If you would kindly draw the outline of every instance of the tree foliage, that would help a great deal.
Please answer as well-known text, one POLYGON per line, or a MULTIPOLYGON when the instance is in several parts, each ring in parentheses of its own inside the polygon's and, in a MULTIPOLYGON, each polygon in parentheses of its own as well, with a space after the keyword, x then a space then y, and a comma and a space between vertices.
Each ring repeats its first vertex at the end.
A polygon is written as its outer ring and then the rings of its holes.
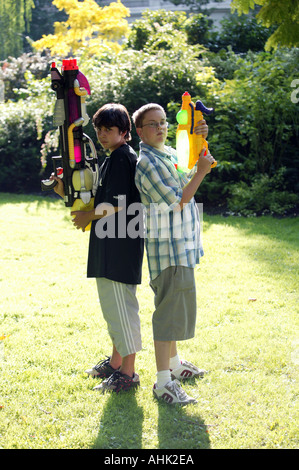
POLYGON ((53 0, 53 4, 60 10, 64 10, 68 16, 67 21, 57 22, 54 23, 54 34, 45 35, 39 40, 34 42, 33 45, 37 50, 49 49, 52 55, 58 55, 65 56, 77 53, 78 49, 87 48, 89 55, 97 55, 104 46, 112 47, 112 49, 119 51, 122 47, 117 43, 128 31, 128 24, 126 19, 130 14, 128 9, 122 4, 120 0, 113 2, 108 6, 101 7, 93 0, 53 0))
POLYGON ((259 51, 263 51, 265 47, 265 44, 269 37, 274 32, 274 27, 267 28, 257 21, 256 17, 253 15, 245 15, 247 14, 238 15, 236 12, 227 16, 221 21, 221 30, 217 32, 211 44, 211 50, 218 51, 222 48, 227 48, 231 46, 233 51, 239 53, 245 53, 249 50, 254 52, 259 51))
MULTIPOLYGON (((215 112, 207 118, 209 129, 209 146, 218 163, 217 167, 203 183, 197 196, 203 202, 216 206, 224 204, 234 212, 245 214, 269 212, 283 215, 298 204, 299 159, 298 148, 299 128, 297 106, 297 96, 298 48, 279 48, 271 52, 245 50, 241 55, 231 48, 212 51, 197 42, 190 44, 190 36, 194 41, 194 23, 204 26, 198 41, 204 36, 205 26, 201 16, 161 11, 145 13, 142 19, 132 24, 131 33, 120 54, 110 47, 101 47, 101 53, 93 57, 80 48, 76 55, 81 71, 87 76, 92 92, 87 104, 90 117, 101 106, 108 102, 122 102, 131 114, 140 106, 148 102, 158 102, 166 109, 169 123, 168 143, 175 147, 175 136, 177 125, 175 116, 181 105, 181 97, 184 91, 189 91, 194 101, 201 99, 208 107, 214 107, 215 112)), ((51 56, 24 54, 17 59, 6 61, 4 77, 10 100, 0 105, 0 189, 10 191, 40 191, 40 159, 46 164, 44 176, 48 177, 52 170, 51 155, 56 154, 58 146, 58 133, 51 123, 56 94, 51 90, 48 62, 51 56)), ((251 35, 256 41, 256 29, 253 24, 246 32, 247 47, 252 44, 251 35)), ((133 130, 132 146, 138 151, 139 139, 133 130)), ((92 124, 88 123, 86 133, 96 140, 92 124)), ((56 60, 58 68, 64 55, 56 60)), ((236 28, 233 33, 234 39, 237 34, 236 28)))
POLYGON ((131 48, 137 50, 171 50, 175 45, 180 44, 183 48, 186 43, 186 39, 185 26, 187 19, 186 13, 181 11, 171 11, 161 10, 153 11, 148 9, 142 12, 142 17, 134 22, 130 29, 130 33, 127 41, 126 48, 131 48))
POLYGON ((32 17, 30 25, 30 38, 35 41, 41 38, 43 34, 46 35, 54 33, 54 22, 66 21, 67 16, 64 10, 60 11, 52 4, 52 0, 34 0, 35 7, 32 11, 32 17))
MULTIPOLYGON (((227 79, 220 87, 215 106, 215 114, 209 121, 211 132, 209 136, 210 148, 220 162, 217 175, 212 174, 212 184, 206 183, 201 188, 209 193, 214 192, 217 197, 222 193, 223 199, 229 200, 231 209, 244 214, 266 210, 283 214, 290 206, 298 204, 298 175, 299 161, 298 157, 299 131, 297 104, 292 98, 292 83, 298 71, 298 49, 279 49, 272 53, 248 53, 244 58, 236 57, 238 68, 234 71, 232 79, 227 79)), ((229 60, 234 61, 232 55, 229 60)))
POLYGON ((277 27, 266 43, 265 49, 270 50, 279 46, 292 47, 298 47, 299 43, 299 0, 233 0, 231 6, 233 11, 237 10, 239 14, 245 13, 249 13, 250 9, 254 9, 256 5, 262 6, 262 7, 257 14, 257 18, 265 27, 275 26, 277 27))
POLYGON ((0 0, 0 42, 1 46, 0 51, 0 61, 10 56, 16 57, 23 52, 24 40, 24 34, 28 32, 31 18, 32 8, 34 8, 34 0, 0 0))

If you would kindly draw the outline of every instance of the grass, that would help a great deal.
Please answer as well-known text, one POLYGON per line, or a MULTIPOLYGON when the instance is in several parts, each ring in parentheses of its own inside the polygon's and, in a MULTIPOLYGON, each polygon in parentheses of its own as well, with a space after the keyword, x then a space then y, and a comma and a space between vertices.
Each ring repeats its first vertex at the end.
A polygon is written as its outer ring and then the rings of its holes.
POLYGON ((142 285, 138 290, 144 349, 137 356, 137 370, 141 378, 141 386, 136 393, 100 395, 92 390, 97 382, 86 376, 84 370, 111 352, 111 346, 101 314, 94 280, 86 278, 88 235, 75 230, 70 222, 69 210, 59 200, 48 198, 1 194, 0 198, 1 222, 1 285, 0 338, 6 335, 0 342, 0 449, 217 449, 295 449, 298 445, 298 422, 297 387, 299 355, 298 320, 298 219, 246 218, 211 216, 204 215, 203 239, 205 255, 196 271, 198 303, 198 316, 196 338, 179 344, 180 355, 209 371, 204 379, 192 381, 184 386, 187 392, 198 399, 198 404, 183 408, 159 403, 152 398, 152 386, 155 379, 155 363, 152 341, 151 316, 153 309, 153 296, 148 283, 148 273, 145 259, 142 285))

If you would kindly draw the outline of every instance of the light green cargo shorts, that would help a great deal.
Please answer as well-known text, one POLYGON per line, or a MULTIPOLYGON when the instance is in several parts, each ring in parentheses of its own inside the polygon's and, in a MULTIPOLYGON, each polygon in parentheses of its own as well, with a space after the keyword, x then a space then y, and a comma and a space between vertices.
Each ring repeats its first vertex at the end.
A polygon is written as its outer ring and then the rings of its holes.
POLYGON ((150 285, 155 294, 154 303, 155 301, 155 309, 152 320, 154 341, 175 341, 186 340, 194 337, 196 320, 196 291, 194 273, 194 269, 182 266, 171 266, 162 271, 158 277, 151 281, 150 285))

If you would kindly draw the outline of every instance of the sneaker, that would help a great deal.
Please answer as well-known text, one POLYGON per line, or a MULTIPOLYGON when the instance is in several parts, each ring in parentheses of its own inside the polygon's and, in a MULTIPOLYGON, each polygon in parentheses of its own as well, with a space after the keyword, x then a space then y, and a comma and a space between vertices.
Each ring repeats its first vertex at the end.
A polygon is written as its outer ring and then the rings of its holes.
POLYGON ((103 360, 99 362, 93 367, 92 368, 85 371, 88 375, 90 375, 94 378, 108 378, 118 369, 114 369, 110 364, 110 360, 111 358, 107 356, 107 359, 103 360))
POLYGON ((123 374, 117 370, 108 378, 104 380, 101 384, 97 386, 92 389, 104 393, 107 391, 112 391, 117 393, 121 391, 129 391, 130 389, 138 387, 140 384, 139 375, 136 373, 134 373, 133 377, 127 376, 129 375, 123 374))
POLYGON ((194 365, 188 361, 182 360, 181 362, 181 366, 176 369, 172 370, 171 371, 171 377, 174 381, 174 379, 182 380, 189 379, 195 377, 203 377, 206 371, 204 370, 199 369, 194 365))
POLYGON ((173 380, 169 382, 163 387, 157 388, 155 383, 154 385, 153 392, 155 397, 160 400, 164 400, 166 403, 171 404, 179 403, 180 404, 185 405, 193 403, 197 403, 197 400, 187 395, 187 394, 182 388, 178 380, 173 380))

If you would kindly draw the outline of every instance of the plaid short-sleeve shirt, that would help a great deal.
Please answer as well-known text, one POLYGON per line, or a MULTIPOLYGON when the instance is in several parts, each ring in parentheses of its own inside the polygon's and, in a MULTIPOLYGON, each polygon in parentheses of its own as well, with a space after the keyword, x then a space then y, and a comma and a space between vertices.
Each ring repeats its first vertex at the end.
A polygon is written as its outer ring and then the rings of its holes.
POLYGON ((172 266, 180 266, 195 267, 203 253, 200 237, 200 224, 199 211, 194 198, 181 210, 179 204, 182 198, 183 188, 189 180, 186 174, 177 172, 176 165, 177 160, 175 152, 171 147, 165 147, 164 153, 144 143, 140 143, 140 152, 136 168, 135 183, 140 193, 141 201, 146 210, 146 227, 145 240, 150 276, 153 281, 165 268, 172 266))

